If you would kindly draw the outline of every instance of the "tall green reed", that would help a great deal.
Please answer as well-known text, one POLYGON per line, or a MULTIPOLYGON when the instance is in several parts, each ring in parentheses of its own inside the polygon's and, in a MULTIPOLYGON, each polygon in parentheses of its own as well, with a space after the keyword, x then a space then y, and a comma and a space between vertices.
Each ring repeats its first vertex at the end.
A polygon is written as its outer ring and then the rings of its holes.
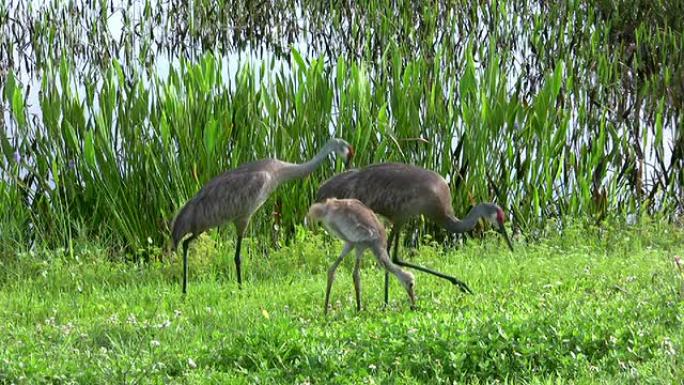
MULTIPOLYGON (((234 77, 221 55, 227 48, 177 61, 166 76, 158 76, 150 64, 155 59, 150 48, 139 51, 142 68, 131 55, 136 45, 151 46, 152 40, 124 41, 124 60, 97 56, 99 72, 83 76, 68 50, 69 42, 51 32, 46 18, 36 20, 36 43, 47 37, 63 50, 45 51, 45 44, 35 43, 41 56, 40 119, 31 118, 26 111, 26 93, 10 70, 3 87, 3 100, 8 107, 10 134, 3 135, 1 206, 8 207, 21 197, 15 220, 3 221, 3 235, 19 244, 34 238, 52 244, 67 245, 74 236, 99 237, 135 252, 167 243, 168 224, 179 207, 211 177, 247 161, 268 156, 299 162, 311 157, 330 136, 344 137, 357 148, 356 166, 385 161, 402 161, 434 169, 450 181, 456 213, 464 213, 476 201, 495 200, 511 212, 514 226, 526 231, 543 225, 549 218, 588 215, 600 220, 610 214, 675 213, 681 211, 683 144, 680 83, 684 72, 677 63, 683 42, 680 27, 655 28, 646 22, 626 27, 616 13, 578 1, 553 5, 522 1, 504 1, 491 8, 467 4, 428 6, 391 5, 378 0, 364 13, 342 7, 329 11, 304 3, 316 12, 310 18, 312 45, 325 39, 325 54, 313 55, 287 48, 288 69, 275 68, 275 60, 241 63, 234 77), (331 24, 343 38, 334 39, 324 28, 331 24), (22 163, 13 162, 14 152, 21 153, 22 163)), ((327 164, 304 181, 283 186, 255 217, 253 234, 291 235, 322 180, 341 170, 341 164, 327 164)), ((188 39, 202 39, 208 28, 201 24, 220 15, 204 10, 190 26, 188 39)), ((106 46, 101 29, 88 40, 106 46)), ((156 19, 146 7, 147 20, 156 19)))

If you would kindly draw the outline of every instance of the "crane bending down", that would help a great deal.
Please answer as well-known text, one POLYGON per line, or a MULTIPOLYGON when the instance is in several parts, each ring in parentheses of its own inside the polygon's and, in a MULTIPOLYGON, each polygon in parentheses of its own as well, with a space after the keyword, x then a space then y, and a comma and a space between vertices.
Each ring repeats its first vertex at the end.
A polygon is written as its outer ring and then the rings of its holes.
MULTIPOLYGON (((382 163, 368 166, 361 169, 349 170, 334 176, 321 185, 317 193, 316 202, 322 202, 329 198, 356 198, 375 212, 387 218, 393 225, 389 238, 388 255, 394 241, 393 262, 399 265, 412 268, 443 278, 458 286, 465 292, 471 292, 467 285, 456 278, 437 271, 403 261, 398 256, 399 237, 402 226, 411 218, 421 215, 425 216, 452 233, 463 233, 473 229, 480 217, 490 223, 505 239, 512 252, 514 250, 504 227, 505 215, 500 207, 492 203, 481 203, 470 210, 466 217, 461 220, 455 217, 451 203, 452 199, 450 189, 446 181, 438 173, 415 166, 399 163, 382 163)), ((388 304, 388 284, 389 278, 386 272, 385 281, 385 303, 388 304)))
POLYGON ((412 309, 415 305, 414 276, 409 272, 405 271, 391 261, 387 251, 387 236, 384 228, 373 212, 359 201, 355 199, 339 199, 328 199, 323 203, 314 203, 310 208, 307 215, 313 223, 321 221, 328 230, 336 236, 346 242, 342 252, 329 269, 325 299, 324 313, 327 314, 331 289, 337 268, 346 255, 356 248, 356 260, 353 273, 357 310, 361 311, 361 302, 360 265, 362 255, 366 249, 370 249, 378 261, 385 269, 387 273, 391 272, 397 277, 407 292, 412 309))
POLYGON ((172 235, 175 250, 185 235, 190 234, 183 242, 183 293, 187 293, 187 284, 188 266, 187 255, 189 243, 204 231, 230 221, 235 225, 237 236, 234 259, 238 284, 241 285, 241 261, 240 254, 242 238, 252 216, 261 206, 276 188, 283 183, 308 176, 333 152, 345 158, 345 166, 349 166, 354 153, 352 146, 344 140, 335 138, 328 141, 321 151, 310 161, 300 164, 294 164, 274 159, 264 159, 248 163, 226 172, 209 181, 178 213, 172 226, 172 235))

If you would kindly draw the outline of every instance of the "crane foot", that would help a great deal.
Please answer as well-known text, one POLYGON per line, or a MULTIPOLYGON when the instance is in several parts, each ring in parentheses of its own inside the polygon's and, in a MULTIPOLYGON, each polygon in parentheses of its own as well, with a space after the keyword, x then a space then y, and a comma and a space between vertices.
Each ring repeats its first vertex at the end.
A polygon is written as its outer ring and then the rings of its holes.
POLYGON ((468 294, 473 294, 472 290, 463 282, 459 280, 454 278, 455 279, 451 280, 452 284, 458 286, 461 291, 468 294))

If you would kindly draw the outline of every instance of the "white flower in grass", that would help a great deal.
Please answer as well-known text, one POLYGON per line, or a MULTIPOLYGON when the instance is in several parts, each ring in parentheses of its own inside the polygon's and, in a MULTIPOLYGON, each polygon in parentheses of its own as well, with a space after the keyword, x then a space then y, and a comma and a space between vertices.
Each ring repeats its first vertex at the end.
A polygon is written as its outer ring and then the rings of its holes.
POLYGON ((674 345, 669 337, 665 337, 662 343, 662 347, 666 354, 670 356, 676 356, 677 352, 674 346, 674 345))
POLYGON ((171 325, 171 321, 168 319, 157 325, 157 328, 162 329, 169 327, 171 325))
POLYGON ((72 323, 70 322, 68 322, 68 323, 61 326, 60 328, 63 334, 65 335, 69 335, 73 329, 74 328, 72 323))
POLYGON ((131 313, 131 315, 130 313, 127 319, 127 322, 132 325, 137 325, 138 322, 136 317, 135 315, 131 313))
POLYGON ((154 347, 158 347, 160 346, 160 342, 157 340, 152 340, 150 343, 151 346, 154 347))

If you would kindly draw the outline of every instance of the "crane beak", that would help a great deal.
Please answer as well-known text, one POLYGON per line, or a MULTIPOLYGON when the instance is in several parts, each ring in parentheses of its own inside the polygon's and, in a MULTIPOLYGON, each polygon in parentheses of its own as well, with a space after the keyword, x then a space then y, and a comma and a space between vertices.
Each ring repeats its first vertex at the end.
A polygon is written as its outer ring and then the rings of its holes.
POLYGON ((512 253, 514 250, 512 244, 504 226, 502 224, 498 229, 497 231, 503 236, 508 246, 512 253))
POLYGON ((307 229, 311 230, 315 230, 317 224, 317 220, 309 215, 306 215, 304 218, 304 225, 307 229))
POLYGON ((354 150, 352 146, 349 146, 347 149, 347 154, 345 162, 345 169, 349 169, 351 166, 352 160, 354 156, 354 150))
POLYGON ((414 291, 413 287, 405 287, 407 293, 409 298, 409 301, 411 309, 415 309, 416 299, 415 291, 414 291))

